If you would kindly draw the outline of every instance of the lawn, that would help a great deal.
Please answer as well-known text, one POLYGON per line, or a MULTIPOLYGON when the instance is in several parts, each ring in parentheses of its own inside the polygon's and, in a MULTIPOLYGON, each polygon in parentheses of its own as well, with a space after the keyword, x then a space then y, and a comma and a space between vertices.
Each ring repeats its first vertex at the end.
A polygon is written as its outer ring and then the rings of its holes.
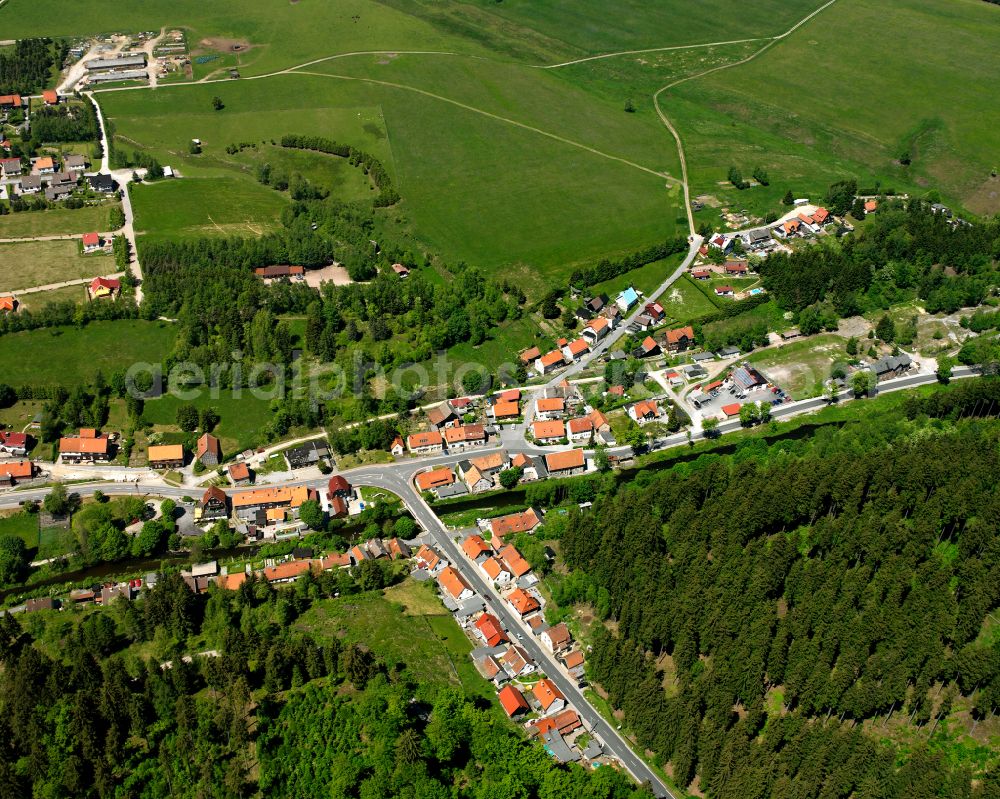
POLYGON ((713 312, 718 309, 716 303, 705 294, 691 278, 685 275, 680 278, 671 288, 660 297, 659 301, 668 316, 680 321, 688 321, 713 312))
POLYGON ((38 550, 35 556, 36 560, 42 560, 72 553, 77 549, 77 540, 72 528, 56 527, 48 527, 40 530, 38 537, 38 550))
POLYGON ((471 644, 437 598, 434 583, 419 583, 409 579, 385 591, 351 595, 315 604, 295 622, 295 626, 321 637, 340 638, 346 643, 357 642, 365 643, 387 660, 390 666, 399 665, 408 669, 420 683, 450 684, 484 696, 494 696, 490 687, 476 672, 468 654, 472 648, 471 644))
POLYGON ((29 550, 37 549, 39 537, 39 518, 37 514, 31 514, 24 512, 18 512, 0 517, 0 537, 7 536, 13 536, 21 538, 29 550))
POLYGON ((5 365, 5 381, 12 385, 61 385, 70 387, 91 382, 98 369, 106 376, 120 368, 127 368, 137 363, 160 363, 171 349, 175 334, 174 326, 165 322, 148 322, 136 320, 95 321, 81 328, 70 327, 48 328, 0 335, 0 359, 5 365))
POLYGON ((587 293, 593 295, 605 294, 612 299, 630 285, 647 296, 672 274, 684 259, 685 254, 677 254, 666 259, 654 262, 611 279, 594 285, 587 289, 587 293))
POLYGON ((56 240, 0 244, 0 261, 3 265, 3 275, 0 279, 0 293, 7 293, 21 289, 110 274, 116 271, 114 261, 109 255, 101 254, 82 255, 79 242, 73 240, 56 240))
POLYGON ((0 238, 25 238, 64 234, 80 234, 92 231, 109 232, 109 211, 119 203, 110 203, 105 205, 91 206, 73 210, 61 208, 39 211, 15 213, 0 216, 0 238))
POLYGON ((130 189, 135 209, 137 233, 172 239, 187 237, 233 235, 256 236, 279 227, 278 216, 288 202, 280 193, 240 176, 211 178, 188 178, 142 185, 130 189))
POLYGON ((846 339, 834 334, 823 334, 798 341, 794 341, 777 348, 763 350, 750 354, 747 359, 761 370, 771 381, 785 389, 797 400, 821 394, 823 381, 830 377, 831 368, 835 362, 846 362, 846 339))
POLYGON ((213 432, 220 440, 225 458, 237 452, 260 443, 259 432, 271 419, 270 400, 256 398, 247 390, 242 391, 242 397, 234 397, 232 390, 220 390, 218 397, 212 398, 210 388, 198 389, 198 395, 192 399, 184 399, 168 394, 145 403, 143 418, 155 426, 176 430, 176 415, 178 407, 189 402, 200 410, 207 407, 213 407, 221 419, 213 432))
POLYGON ((855 175, 867 186, 880 177, 883 185, 919 190, 940 189, 945 198, 961 202, 974 212, 987 213, 1000 210, 1000 181, 989 176, 1000 160, 1000 138, 990 115, 982 113, 981 90, 1000 70, 1000 53, 994 45, 1000 36, 1000 8, 988 3, 911 0, 889 0, 875 6, 862 0, 842 0, 751 63, 683 84, 664 98, 684 140, 695 192, 716 191, 731 163, 748 173, 759 163, 769 169, 771 187, 740 192, 723 189, 745 207, 755 205, 758 197, 776 199, 789 187, 798 196, 817 196, 833 178, 855 175), (892 47, 885 47, 886 30, 900 32, 892 47), (903 152, 909 152, 913 163, 906 168, 897 161, 903 152), (947 91, 948 103, 940 103, 941 91, 947 91))
POLYGON ((86 284, 75 285, 39 292, 34 292, 27 294, 21 294, 19 298, 24 308, 28 310, 38 310, 51 303, 60 302, 73 302, 77 304, 82 304, 89 301, 86 284))

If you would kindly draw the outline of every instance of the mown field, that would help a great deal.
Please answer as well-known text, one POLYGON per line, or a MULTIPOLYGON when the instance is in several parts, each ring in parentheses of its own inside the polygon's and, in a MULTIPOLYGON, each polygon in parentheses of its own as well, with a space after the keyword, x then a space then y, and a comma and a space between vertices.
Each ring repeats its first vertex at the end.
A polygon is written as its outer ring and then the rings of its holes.
POLYGON ((106 376, 118 368, 127 368, 138 362, 160 363, 171 348, 176 330, 169 323, 132 320, 90 322, 85 328, 48 328, 0 335, 0 362, 4 363, 4 381, 11 385, 63 385, 69 387, 90 383, 99 368, 106 376))
POLYGON ((107 205, 91 206, 72 210, 60 208, 37 212, 27 212, 7 214, 0 217, 0 238, 24 238, 66 234, 80 234, 92 231, 109 232, 109 211, 120 204, 112 203, 107 205))
POLYGON ((146 401, 142 417, 158 429, 180 431, 176 424, 177 407, 189 403, 195 405, 199 410, 210 407, 218 413, 220 420, 213 433, 220 439, 224 457, 228 458, 236 452, 258 443, 256 433, 271 419, 270 400, 256 397, 246 390, 238 397, 230 390, 220 391, 218 397, 212 397, 210 389, 197 390, 197 395, 190 399, 169 395, 146 401))
POLYGON ((938 189, 946 200, 961 202, 974 212, 1000 211, 1000 182, 989 173, 1000 161, 1000 134, 990 115, 983 113, 982 93, 1000 71, 1000 54, 994 44, 1000 37, 1000 7, 988 3, 900 0, 872 5, 861 0, 841 0, 751 63, 683 84, 665 96, 665 108, 675 117, 685 145, 696 192, 712 192, 745 206, 759 204, 761 195, 773 202, 790 187, 797 196, 817 196, 831 180, 855 175, 868 185, 880 178, 883 187, 920 190, 938 189), (769 170, 772 187, 738 192, 718 186, 733 163, 747 175, 759 163, 769 170), (904 152, 913 160, 908 168, 898 162, 904 152), (884 36, 889 29, 895 33, 890 47, 884 36))
POLYGON ((114 260, 108 255, 98 254, 82 255, 80 242, 74 240, 55 240, 0 244, 0 264, 4 265, 0 279, 0 293, 8 293, 16 290, 109 274, 116 271, 114 260))

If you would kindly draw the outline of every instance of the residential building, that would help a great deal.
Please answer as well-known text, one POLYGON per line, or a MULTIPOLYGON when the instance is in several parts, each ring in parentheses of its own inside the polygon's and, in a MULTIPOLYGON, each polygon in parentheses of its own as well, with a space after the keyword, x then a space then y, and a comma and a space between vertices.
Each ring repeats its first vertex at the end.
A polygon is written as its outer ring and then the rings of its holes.
POLYGON ((205 433, 197 440, 196 451, 196 459, 209 468, 216 467, 221 461, 221 448, 219 439, 209 433, 205 433))
POLYGON ((262 573, 265 580, 273 584, 289 583, 294 581, 300 576, 311 570, 311 562, 308 560, 291 560, 274 566, 265 568, 262 573))
POLYGON ((605 317, 601 316, 593 319, 587 323, 582 332, 582 336, 592 344, 604 338, 611 329, 610 321, 605 317))
POLYGON ((350 482, 340 475, 334 475, 328 482, 328 499, 339 498, 348 500, 353 498, 355 493, 353 487, 350 482))
POLYGON ((20 460, 4 461, 0 463, 0 483, 10 486, 16 485, 18 483, 32 478, 34 473, 34 467, 30 460, 22 459, 20 460))
POLYGON ((732 239, 720 233, 713 236, 710 240, 710 246, 723 251, 723 252, 727 252, 732 249, 733 244, 732 239))
POLYGON ((519 689, 511 685, 505 685, 498 693, 498 699, 505 713, 512 718, 530 711, 530 707, 519 689))
POLYGON ((10 178, 19 176, 23 173, 21 158, 5 158, 0 160, 0 169, 4 178, 10 178))
POLYGON ((20 180, 20 195, 30 195, 39 193, 43 190, 42 177, 39 175, 24 176, 20 180))
POLYGON ((86 177, 92 190, 98 193, 111 194, 116 191, 115 183, 111 175, 107 174, 97 174, 86 177))
POLYGON ((446 466, 423 472, 416 476, 416 484, 419 490, 424 491, 433 491, 442 487, 450 485, 455 482, 455 477, 450 467, 446 466))
POLYGON ((489 557, 480 564, 480 567, 491 581, 499 585, 504 585, 510 582, 514 578, 510 572, 502 562, 493 557, 489 557))
POLYGON ((99 435, 92 429, 81 429, 78 436, 61 438, 59 442, 59 456, 62 461, 73 463, 107 461, 111 459, 112 453, 109 437, 105 434, 99 435))
POLYGON ((228 468, 228 472, 231 482, 236 486, 245 486, 250 484, 252 480, 251 472, 246 462, 239 462, 231 464, 228 468))
POLYGON ((89 291, 91 299, 94 300, 107 297, 113 299, 120 291, 121 285, 118 279, 111 278, 95 277, 89 285, 89 291))
POLYGON ((510 646, 500 658, 501 662, 511 677, 523 676, 534 672, 536 667, 527 651, 520 646, 515 644, 510 646))
POLYGON ((501 421, 515 419, 521 415, 519 403, 516 401, 505 401, 501 400, 496 402, 490 407, 489 412, 497 421, 501 421))
POLYGON ((0 453, 7 455, 22 456, 26 455, 28 450, 29 438, 28 434, 22 432, 8 431, 0 431, 0 453))
POLYGON ((595 297, 590 298, 586 300, 584 306, 590 311, 595 314, 600 313, 610 301, 607 295, 602 294, 595 297))
POLYGON ((748 246, 755 249, 763 247, 772 241, 771 234, 769 230, 765 228, 758 228, 747 233, 745 238, 748 246))
POLYGON ((586 462, 583 450, 579 449, 575 449, 566 451, 545 455, 545 464, 550 476, 558 478, 582 474, 586 469, 586 462))
POLYGON ((886 356, 873 363, 870 368, 876 375, 878 380, 883 380, 890 379, 906 372, 911 368, 912 362, 909 356, 903 353, 897 356, 886 356))
POLYGON ((293 470, 316 465, 321 460, 329 457, 329 447, 325 441, 319 440, 313 440, 285 451, 284 456, 289 468, 293 470))
POLYGON ((532 568, 530 564, 513 545, 508 544, 499 550, 499 557, 508 570, 515 579, 519 578, 530 572, 532 568))
POLYGON ((638 294, 634 288, 630 286, 616 296, 615 303, 622 313, 627 313, 639 300, 638 294))
POLYGON ((655 421, 660 417, 661 413, 656 400, 645 400, 633 404, 628 410, 628 416, 640 425, 655 421))
POLYGON ((0 95, 0 109, 5 110, 22 107, 22 99, 20 95, 16 94, 10 94, 6 95, 0 95))
POLYGON ((171 469, 183 467, 185 459, 183 447, 180 443, 172 445, 155 445, 148 448, 147 455, 150 468, 155 469, 171 469))
POLYGON ((95 252, 103 248, 103 242, 99 234, 95 232, 82 234, 83 251, 85 254, 95 252))
POLYGON ((864 209, 865 213, 872 213, 876 211, 878 207, 878 202, 875 200, 869 200, 864 202, 864 209))
POLYGON ((459 463, 457 468, 470 493, 480 493, 494 489, 494 483, 493 478, 485 475, 474 465, 470 461, 466 460, 459 463))
POLYGON ((46 175, 54 174, 56 170, 55 166, 55 162, 53 158, 49 156, 43 156, 37 158, 32 161, 32 170, 33 174, 46 175))
POLYGON ((401 263, 393 263, 392 268, 393 272, 401 279, 408 278, 409 274, 409 269, 401 263))
POLYGON ((659 302, 653 302, 645 304, 644 312, 654 322, 658 322, 665 317, 665 310, 659 302))
POLYGON ((561 420, 552 420, 550 421, 536 421, 532 423, 532 434, 536 443, 544 444, 551 443, 556 443, 565 438, 565 423, 561 420))
POLYGON ((692 326, 687 326, 674 329, 667 332, 665 339, 667 351, 672 353, 685 351, 694 345, 695 335, 692 326))
POLYGON ((447 565, 438 575, 438 582, 443 592, 444 592, 458 603, 472 597, 474 593, 472 589, 459 572, 447 565))
POLYGON ((591 440, 594 430, 594 425, 592 419, 588 416, 570 419, 567 426, 568 430, 568 438, 571 443, 586 443, 591 440))
POLYGON ((506 600, 517 613, 522 617, 539 610, 541 606, 537 599, 519 587, 506 596, 506 600))
POLYGON ((511 534, 522 532, 533 532, 542 522, 533 507, 523 512, 512 514, 492 519, 490 525, 494 547, 498 548, 497 541, 501 542, 504 537, 511 534))
POLYGON ((535 362, 536 371, 540 374, 545 375, 555 370, 564 365, 565 361, 563 354, 560 350, 556 349, 551 351, 545 355, 538 358, 535 362))
POLYGON ((491 556, 492 549, 479 534, 475 534, 465 538, 462 544, 462 548, 465 553, 471 560, 476 561, 483 556, 491 556))
POLYGON ((297 265, 270 265, 265 267, 259 267, 254 270, 256 275, 262 278, 265 282, 285 278, 301 278, 305 273, 304 267, 297 265))
POLYGON ((696 269, 691 272, 691 277, 696 280, 707 280, 711 278, 712 274, 711 270, 703 269, 696 269))
POLYGON ((486 446, 487 438, 483 424, 469 424, 448 427, 444 428, 444 436, 449 452, 458 452, 473 448, 486 446))
POLYGON ((571 362, 575 361, 590 351, 590 343, 584 338, 579 338, 562 347, 562 351, 567 360, 571 362))
POLYGON ((565 623, 562 622, 547 629, 540 634, 539 639, 543 646, 551 653, 557 654, 569 648, 572 643, 572 637, 565 623))
POLYGON ((228 518, 229 514, 229 508, 228 497, 222 489, 216 486, 211 486, 205 491, 200 504, 201 515, 199 520, 204 521, 211 521, 228 518))
POLYGON ((541 710, 544 714, 558 713, 564 709, 566 705, 565 697, 554 683, 549 678, 543 678, 536 682, 532 690, 533 696, 538 703, 541 710))
POLYGON ((639 346, 637 354, 640 357, 650 357, 660 354, 661 350, 659 344, 651 336, 647 336, 639 346))
POLYGON ((744 261, 736 261, 732 262, 727 262, 724 266, 724 270, 727 275, 740 276, 746 276, 748 272, 748 262, 744 261))
POLYGON ((350 509, 344 499, 338 496, 333 496, 329 501, 329 515, 333 518, 342 518, 348 515, 350 509))
POLYGON ((305 486, 295 486, 291 487, 261 488, 238 492, 232 496, 232 504, 234 512, 242 519, 252 519, 258 510, 267 510, 277 508, 296 512, 303 502, 309 500, 318 501, 318 495, 316 491, 305 486))
POLYGON ((735 290, 732 286, 726 285, 722 285, 715 287, 714 291, 717 296, 727 297, 731 297, 735 295, 735 290))
POLYGON ((439 430, 447 425, 459 421, 453 409, 447 402, 443 402, 426 410, 426 415, 431 426, 435 429, 439 430))
POLYGON ((434 431, 425 432, 410 434, 407 438, 407 447, 411 453, 418 454, 434 454, 443 452, 443 438, 440 432, 434 431))
POLYGON ((402 456, 407 451, 403 440, 398 434, 393 440, 390 449, 391 454, 395 456, 402 456))
POLYGON ((7 314, 16 312, 20 302, 12 295, 7 295, 5 296, 0 296, 0 313, 7 314))
POLYGON ((536 400, 535 407, 535 418, 539 420, 549 420, 561 418, 565 410, 565 399, 561 397, 543 397, 536 400))
POLYGON ((86 168, 88 162, 85 156, 73 154, 75 155, 68 155, 64 157, 64 166, 65 170, 73 175, 75 179, 79 179, 86 168))

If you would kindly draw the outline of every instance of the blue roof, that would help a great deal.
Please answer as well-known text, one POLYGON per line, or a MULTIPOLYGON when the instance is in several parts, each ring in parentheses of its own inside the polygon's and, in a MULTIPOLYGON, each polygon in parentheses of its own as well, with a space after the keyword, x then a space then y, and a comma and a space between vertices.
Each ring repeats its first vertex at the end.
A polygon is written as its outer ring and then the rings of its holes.
POLYGON ((618 299, 625 301, 629 306, 638 301, 638 295, 636 291, 632 286, 620 292, 618 299))

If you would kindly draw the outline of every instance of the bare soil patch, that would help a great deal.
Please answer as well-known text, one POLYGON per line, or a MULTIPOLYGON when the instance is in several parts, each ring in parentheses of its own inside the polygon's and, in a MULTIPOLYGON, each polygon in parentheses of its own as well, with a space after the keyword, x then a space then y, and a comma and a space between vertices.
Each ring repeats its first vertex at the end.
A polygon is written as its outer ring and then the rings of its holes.
POLYGON ((307 270, 305 274, 305 279, 308 286, 315 288, 319 288, 322 282, 331 282, 335 285, 347 285, 353 282, 350 277, 345 267, 335 264, 316 270, 307 270))
POLYGON ((240 52, 248 50, 252 47, 251 43, 245 39, 208 38, 200 41, 200 45, 209 49, 226 52, 240 52))

